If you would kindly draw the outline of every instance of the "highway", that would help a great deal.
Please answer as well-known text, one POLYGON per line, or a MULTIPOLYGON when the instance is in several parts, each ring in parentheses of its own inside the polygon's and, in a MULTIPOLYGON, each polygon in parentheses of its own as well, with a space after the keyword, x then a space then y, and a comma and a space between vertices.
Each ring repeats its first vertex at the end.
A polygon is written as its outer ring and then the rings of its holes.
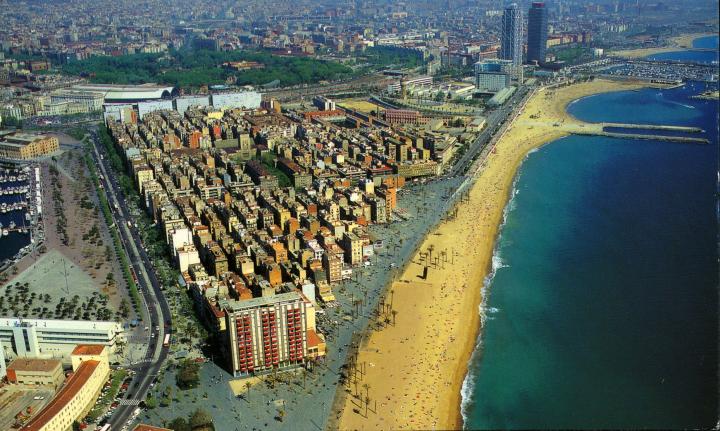
POLYGON ((473 142, 469 146, 463 155, 457 160, 448 173, 451 176, 464 175, 474 160, 490 140, 497 134, 502 133, 502 129, 508 126, 506 120, 516 111, 515 107, 521 105, 528 92, 527 87, 521 86, 502 106, 489 113, 486 119, 486 124, 484 128, 473 142))
POLYGON ((123 247, 137 276, 137 283, 143 304, 145 317, 143 323, 150 329, 144 333, 147 337, 147 349, 144 357, 130 365, 137 372, 125 396, 125 402, 119 405, 107 422, 116 430, 126 429, 126 423, 137 408, 138 403, 145 400, 153 380, 158 374, 168 355, 168 348, 163 346, 163 341, 166 331, 171 331, 170 320, 171 313, 166 299, 162 291, 146 252, 141 245, 141 239, 136 230, 129 227, 127 223, 133 220, 116 177, 110 166, 107 154, 101 157, 101 153, 105 151, 98 139, 97 132, 93 131, 91 137, 93 148, 93 157, 104 178, 101 182, 107 194, 114 221, 118 229, 123 247))

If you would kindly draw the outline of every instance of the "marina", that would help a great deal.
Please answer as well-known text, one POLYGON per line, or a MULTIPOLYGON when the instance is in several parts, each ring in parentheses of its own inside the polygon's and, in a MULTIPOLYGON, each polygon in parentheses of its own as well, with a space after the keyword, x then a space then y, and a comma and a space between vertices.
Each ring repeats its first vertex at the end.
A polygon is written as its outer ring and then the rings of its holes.
POLYGON ((42 212, 42 202, 40 188, 40 167, 36 164, 21 164, 3 163, 0 167, 0 272, 16 263, 26 255, 34 250, 44 239, 41 216, 42 212))

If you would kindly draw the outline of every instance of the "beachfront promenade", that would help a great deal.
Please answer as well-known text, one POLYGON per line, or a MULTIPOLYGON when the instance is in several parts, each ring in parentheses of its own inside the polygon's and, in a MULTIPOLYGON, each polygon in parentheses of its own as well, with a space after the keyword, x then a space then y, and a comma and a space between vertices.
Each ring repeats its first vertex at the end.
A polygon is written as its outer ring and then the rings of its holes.
POLYGON ((541 145, 573 133, 591 134, 612 133, 604 131, 605 125, 580 122, 566 113, 566 106, 572 101, 585 96, 610 91, 639 89, 647 83, 597 80, 549 89, 537 89, 508 127, 477 161, 466 183, 469 190, 439 225, 428 234, 408 265, 392 285, 387 300, 397 314, 394 323, 370 335, 365 344, 360 346, 356 362, 362 365, 362 372, 353 373, 358 380, 346 386, 345 407, 339 418, 339 429, 445 429, 460 427, 460 394, 468 360, 475 346, 484 308, 484 284, 493 269, 493 249, 506 204, 511 195, 516 172, 528 153, 541 145))

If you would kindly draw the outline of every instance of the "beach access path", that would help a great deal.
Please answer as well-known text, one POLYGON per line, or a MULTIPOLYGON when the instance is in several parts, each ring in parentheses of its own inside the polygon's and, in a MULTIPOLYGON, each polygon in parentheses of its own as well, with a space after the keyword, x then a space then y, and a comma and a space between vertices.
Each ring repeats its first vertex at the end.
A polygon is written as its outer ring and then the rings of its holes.
POLYGON ((484 281, 490 272, 495 240, 503 218, 503 211, 511 193, 516 172, 529 151, 570 133, 572 128, 555 126, 559 124, 581 123, 566 113, 566 106, 575 99, 598 93, 644 87, 645 83, 596 80, 557 88, 537 90, 485 159, 479 160, 473 184, 467 196, 456 205, 455 211, 428 234, 404 271, 392 285, 386 301, 395 312, 394 323, 370 335, 360 348, 357 360, 364 372, 356 372, 357 385, 351 375, 338 427, 343 430, 452 429, 461 427, 460 394, 468 363, 480 331, 484 281))

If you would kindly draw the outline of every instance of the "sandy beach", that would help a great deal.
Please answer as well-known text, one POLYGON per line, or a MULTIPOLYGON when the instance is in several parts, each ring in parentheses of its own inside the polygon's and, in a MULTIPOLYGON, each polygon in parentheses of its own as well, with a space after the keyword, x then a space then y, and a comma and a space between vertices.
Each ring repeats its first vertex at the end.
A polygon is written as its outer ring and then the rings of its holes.
POLYGON ((404 271, 393 284, 386 299, 396 313, 384 329, 371 333, 360 349, 357 361, 363 365, 364 373, 357 373, 358 379, 347 384, 343 410, 338 415, 338 427, 345 430, 436 429, 456 429, 461 427, 460 392, 469 359, 479 334, 483 284, 490 271, 495 240, 518 168, 529 151, 570 133, 573 127, 582 127, 582 123, 567 114, 565 108, 571 101, 591 94, 644 87, 644 83, 597 80, 554 89, 538 90, 480 166, 475 182, 467 196, 458 204, 456 214, 439 225, 428 235, 404 271), (423 276, 427 264, 427 278, 423 276))
POLYGON ((679 50, 692 48, 693 46, 692 42, 696 39, 701 37, 715 35, 712 33, 691 33, 673 37, 671 38, 668 46, 660 47, 644 48, 614 51, 609 54, 612 55, 628 58, 639 58, 660 53, 677 51, 679 50))

